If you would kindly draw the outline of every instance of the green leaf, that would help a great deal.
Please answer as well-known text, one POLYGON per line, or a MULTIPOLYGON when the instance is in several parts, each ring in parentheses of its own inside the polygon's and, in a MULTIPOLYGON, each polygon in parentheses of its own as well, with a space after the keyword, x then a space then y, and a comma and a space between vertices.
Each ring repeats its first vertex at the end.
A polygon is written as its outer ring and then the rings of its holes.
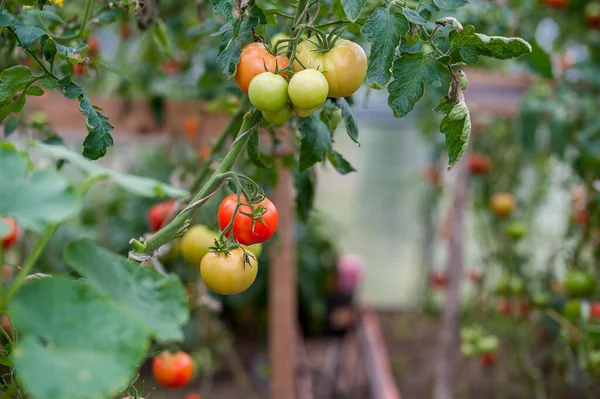
POLYGON ((369 85, 374 88, 380 89, 386 86, 390 80, 392 75, 391 71, 396 49, 401 44, 401 38, 409 31, 409 24, 405 17, 399 14, 391 13, 388 5, 383 5, 374 10, 363 26, 362 32, 371 45, 366 80, 369 85))
POLYGON ((86 126, 88 130, 88 134, 83 144, 83 155, 87 158, 95 160, 101 158, 106 154, 107 148, 113 145, 113 139, 109 132, 115 128, 108 122, 108 118, 94 108, 85 92, 80 86, 72 82, 63 89, 65 97, 72 99, 77 98, 80 105, 80 111, 86 118, 86 126))
POLYGON ((426 82, 433 87, 441 87, 441 81, 439 75, 435 69, 431 66, 427 64, 424 64, 422 69, 423 77, 424 81, 426 82))
POLYGON ((44 91, 38 86, 31 86, 27 89, 26 93, 27 95, 38 96, 42 96, 44 93, 44 91))
POLYGON ((159 50, 169 58, 173 58, 173 48, 174 46, 169 32, 167 27, 162 20, 158 19, 152 26, 153 39, 159 50))
POLYGON ((118 18, 119 17, 118 13, 114 10, 105 10, 100 13, 97 17, 100 21, 108 24, 109 23, 115 22, 118 18))
POLYGON ((544 78, 549 79, 553 79, 552 61, 550 56, 544 49, 540 47, 535 39, 531 42, 532 52, 526 56, 526 61, 531 70, 535 72, 544 78))
POLYGON ((359 132, 351 109, 348 103, 345 98, 338 98, 337 103, 340 108, 342 112, 342 116, 346 130, 351 140, 358 144, 359 144, 358 139, 359 132))
POLYGON ((20 225, 32 230, 41 231, 50 224, 61 222, 75 215, 80 208, 80 198, 61 175, 52 167, 30 171, 28 169, 28 160, 26 156, 20 153, 13 147, 5 143, 0 145, 0 194, 0 215, 14 217, 20 225))
POLYGON ((301 173, 295 173, 295 180, 296 196, 295 200, 296 206, 296 211, 299 219, 305 222, 309 219, 311 212, 314 207, 314 203, 316 190, 316 175, 314 171, 309 169, 301 173))
POLYGON ((490 57, 503 60, 518 57, 532 51, 531 45, 523 39, 516 37, 510 38, 495 36, 488 36, 477 33, 472 25, 467 25, 462 32, 452 31, 449 36, 451 46, 450 53, 465 46, 472 47, 477 55, 490 57))
POLYGON ((453 108, 456 104, 456 102, 450 101, 445 97, 444 97, 442 98, 441 98, 439 103, 434 109, 434 111, 444 114, 446 114, 450 113, 453 108))
POLYGON ((58 44, 56 46, 57 54, 63 59, 65 59, 71 64, 83 63, 85 61, 85 57, 80 54, 86 50, 87 50, 87 44, 82 43, 74 47, 68 47, 58 44))
POLYGON ((298 129, 302 136, 300 152, 299 171, 302 172, 314 165, 316 163, 324 160, 332 146, 331 137, 326 125, 320 119, 316 112, 306 118, 298 118, 298 129))
POLYGON ((13 118, 9 118, 11 119, 7 119, 4 123, 4 132, 5 138, 9 136, 19 127, 20 123, 19 119, 13 118))
POLYGON ((440 130, 445 136, 449 159, 448 171, 457 163, 464 154, 468 145, 471 129, 471 121, 470 114, 466 105, 464 102, 460 102, 455 105, 447 116, 441 122, 440 130), (465 116, 461 119, 455 119, 461 115, 465 116), (458 108, 458 112, 454 110, 458 108), (454 118, 450 117, 454 114, 454 118))
POLYGON ((434 4, 438 7, 442 9, 456 9, 462 7, 470 2, 467 0, 434 0, 434 4))
POLYGON ((365 4, 367 0, 341 0, 344 11, 346 15, 350 21, 354 22, 358 19, 365 4))
POLYGON ((242 46, 252 40, 253 29, 258 25, 258 17, 254 16, 249 16, 241 22, 239 29, 233 29, 225 33, 222 43, 223 48, 218 57, 217 61, 222 68, 227 77, 232 77, 235 73, 236 69, 242 50, 242 46))
POLYGON ((422 53, 409 54, 403 52, 402 55, 394 61, 393 72, 393 81, 389 84, 388 89, 389 94, 388 103, 392 109, 395 117, 400 118, 405 116, 413 110, 415 104, 422 98, 424 91, 424 85, 423 83, 425 71, 425 65, 426 59, 422 53))
POLYGON ((13 16, 4 10, 0 13, 0 27, 12 27, 17 21, 13 16))
POLYGON ((22 92, 37 79, 34 75, 33 75, 28 67, 18 65, 6 69, 0 73, 0 121, 4 120, 11 112, 18 112, 24 104, 26 95, 22 92))
POLYGON ((326 125, 330 133, 333 134, 337 129, 339 124, 342 120, 342 112, 340 108, 336 107, 332 100, 327 100, 323 105, 320 110, 320 118, 322 122, 326 125))
POLYGON ((42 29, 32 26, 26 25, 20 22, 14 24, 15 33, 19 40, 21 44, 24 48, 29 49, 32 44, 36 41, 42 37, 47 35, 42 29))
POLYGON ((185 197, 190 193, 183 189, 177 188, 154 179, 116 172, 103 167, 97 163, 91 161, 74 152, 63 146, 43 144, 39 142, 35 142, 35 147, 48 154, 58 160, 66 160, 87 173, 89 178, 106 179, 113 181, 127 191, 133 194, 150 198, 167 196, 168 197, 185 197))
POLYGON ((55 89, 58 85, 58 81, 53 77, 49 76, 47 76, 39 80, 41 86, 45 89, 47 90, 51 90, 55 89))
POLYGON ((259 150, 259 137, 260 137, 258 129, 255 129, 250 135, 248 142, 247 147, 248 156, 251 162, 252 162, 257 166, 263 168, 270 168, 271 166, 264 163, 261 158, 259 150))
POLYGON ((344 159, 342 155, 332 149, 328 154, 328 158, 333 167, 341 174, 344 175, 356 171, 356 169, 345 159, 344 159))
POLYGON ((134 262, 100 247, 90 240, 86 239, 81 239, 70 242, 65 249, 65 259, 68 265, 81 274, 85 281, 98 291, 118 304, 123 313, 128 314, 130 322, 141 326, 160 342, 179 341, 183 338, 181 328, 189 320, 189 313, 185 289, 176 275, 162 275, 152 269, 140 267, 139 263, 134 262))
POLYGON ((12 359, 21 382, 33 398, 70 399, 74 398, 87 399, 111 397, 126 387, 128 383, 136 374, 136 369, 143 359, 149 346, 149 340, 143 326, 134 321, 113 302, 98 293, 90 286, 80 281, 54 277, 30 281, 17 293, 8 306, 11 322, 19 332, 20 338, 12 354, 12 359))
POLYGON ((233 0, 210 0, 210 1, 214 8, 214 12, 217 14, 222 14, 226 20, 232 23, 234 22, 233 11, 235 5, 233 0))
POLYGON ((417 25, 425 25, 427 22, 421 15, 414 10, 410 9, 411 8, 404 7, 402 10, 403 14, 409 22, 410 22, 417 25))
POLYGON ((45 10, 41 10, 35 9, 29 8, 31 9, 27 9, 25 13, 29 15, 36 16, 41 18, 46 19, 62 24, 66 24, 66 22, 58 15, 52 12, 45 10))
POLYGON ((461 59, 467 64, 475 64, 479 61, 479 57, 477 53, 477 48, 474 46, 463 46, 465 47, 461 47, 458 49, 461 59))

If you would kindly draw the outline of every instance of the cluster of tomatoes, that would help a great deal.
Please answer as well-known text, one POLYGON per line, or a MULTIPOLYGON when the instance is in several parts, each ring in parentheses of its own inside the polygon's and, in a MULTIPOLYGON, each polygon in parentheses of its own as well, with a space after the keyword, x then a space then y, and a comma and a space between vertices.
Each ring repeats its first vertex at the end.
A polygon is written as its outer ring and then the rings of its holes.
MULTIPOLYGON (((327 98, 337 98, 350 96, 357 91, 366 77, 367 59, 365 52, 358 44, 344 39, 338 39, 325 49, 310 41, 304 39, 296 46, 295 57, 290 69, 290 60, 285 54, 273 54, 265 44, 260 42, 250 43, 243 48, 236 72, 236 81, 240 89, 249 96, 250 101, 254 107, 261 111, 266 121, 279 126, 285 124, 294 112, 300 117, 308 117, 322 105, 327 98)), ((273 50, 279 46, 273 43, 273 50)), ((290 45, 280 47, 288 49, 290 45)), ((285 36, 278 36, 285 40, 285 36)))
POLYGON ((468 358, 480 357, 481 364, 484 366, 489 366, 494 364, 499 346, 499 340, 497 336, 490 334, 486 334, 480 326, 461 327, 460 333, 461 341, 461 351, 464 356, 468 358))
MULTIPOLYGON (((220 235, 203 225, 197 225, 190 227, 181 240, 180 247, 183 258, 188 263, 199 268, 203 279, 207 286, 216 293, 224 295, 238 294, 249 288, 256 278, 258 269, 258 258, 262 249, 261 244, 273 237, 278 225, 278 212, 274 204, 266 197, 251 205, 247 203, 245 198, 241 196, 239 206, 237 194, 232 194, 225 198, 220 205, 217 216, 219 226, 224 236, 228 238, 232 236, 234 242, 240 244, 220 250, 214 247, 220 235)), ((164 224, 167 218, 174 210, 175 201, 167 201, 154 205, 149 212, 149 226, 154 231, 159 230, 164 224)))
MULTIPOLYGON (((587 26, 593 29, 600 29, 600 2, 596 1, 591 1, 586 4, 584 11, 584 20, 587 26)), ((571 0, 543 0, 544 4, 548 7, 557 10, 563 10, 569 7, 571 0)))

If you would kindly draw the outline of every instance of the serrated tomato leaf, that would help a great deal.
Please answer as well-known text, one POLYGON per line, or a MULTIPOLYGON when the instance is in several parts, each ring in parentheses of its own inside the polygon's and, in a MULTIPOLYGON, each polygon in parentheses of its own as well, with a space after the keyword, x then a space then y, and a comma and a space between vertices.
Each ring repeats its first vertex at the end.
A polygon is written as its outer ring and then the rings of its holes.
POLYGON ((301 142, 299 166, 299 171, 302 172, 311 167, 318 162, 322 162, 326 157, 332 145, 331 138, 328 128, 319 118, 319 113, 316 112, 306 118, 298 118, 298 128, 302 137, 301 142))
POLYGON ((89 239, 81 239, 70 242, 65 249, 65 259, 68 265, 81 274, 85 282, 91 285, 96 290, 114 301, 125 314, 129 315, 130 320, 141 326, 153 337, 160 342, 180 341, 183 337, 182 328, 189 318, 189 310, 187 304, 185 289, 176 275, 162 275, 152 269, 140 267, 139 263, 133 262, 122 256, 111 252, 97 245, 89 239))
POLYGON ((338 98, 337 103, 342 112, 342 116, 347 133, 351 140, 358 144, 359 144, 358 139, 359 132, 351 109, 348 103, 345 98, 338 98))
POLYGON ((240 22, 239 20, 234 23, 233 29, 226 31, 221 42, 221 50, 217 58, 217 62, 222 68, 227 77, 231 77, 235 74, 237 65, 244 45, 252 40, 253 29, 258 25, 259 18, 255 16, 249 16, 240 22), (235 26, 239 26, 237 30, 235 26))
MULTIPOLYGON (((471 129, 471 117, 467 105, 462 101, 460 101, 451 108, 449 112, 444 118, 441 123, 440 128, 441 133, 445 135, 446 146, 448 151, 449 161, 448 171, 457 163, 464 154, 468 145, 471 129)), ((446 105, 454 104, 451 102, 445 102, 446 105)))
POLYGON ((23 92, 39 78, 34 76, 29 68, 25 66, 17 65, 3 70, 0 74, 0 121, 4 120, 11 112, 18 112, 23 106, 25 102, 26 93, 23 92))
POLYGON ((393 70, 393 80, 388 86, 388 103, 397 119, 405 116, 413 110, 415 104, 422 98, 424 92, 424 74, 430 73, 425 68, 426 57, 421 53, 410 54, 404 53, 394 61, 393 70))
MULTIPOLYGON (((462 32, 453 31, 449 34, 450 46, 450 52, 466 47, 468 48, 468 59, 462 59, 468 63, 472 63, 475 59, 474 55, 481 56, 485 56, 503 60, 517 57, 531 52, 532 48, 530 44, 521 38, 515 37, 510 38, 497 36, 489 36, 475 32, 475 28, 471 25, 466 25, 462 32)), ((463 56, 463 51, 460 55, 463 56)))
POLYGON ((427 22, 423 17, 422 15, 416 12, 416 11, 406 7, 405 6, 402 10, 403 15, 405 16, 407 20, 414 24, 419 25, 425 25, 427 22))
POLYGON ((342 155, 332 149, 328 154, 328 158, 331 164, 340 174, 344 175, 356 171, 356 170, 342 155))
POLYGON ((233 0, 209 0, 213 6, 215 14, 222 14, 228 22, 233 22, 234 20, 233 11, 235 4, 233 0))
POLYGON ((346 15, 350 21, 354 22, 358 19, 365 4, 367 0, 342 0, 342 4, 344 11, 346 15))
POLYGON ((29 49, 33 43, 42 37, 47 35, 43 30, 37 27, 24 24, 20 22, 16 22, 14 25, 15 33, 19 40, 21 44, 24 48, 29 49))
POLYGON ((390 12, 390 8, 386 5, 382 5, 374 10, 365 23, 361 31, 371 45, 366 80, 368 85, 376 89, 380 89, 386 86, 390 80, 392 75, 391 71, 396 50, 396 48, 400 45, 402 37, 409 31, 409 24, 405 17, 400 14, 390 12))
POLYGON ((29 160, 24 154, 17 151, 15 147, 3 142, 0 146, 0 188, 0 216, 11 216, 21 225, 28 229, 36 231, 41 231, 50 224, 61 222, 75 215, 79 209, 81 199, 58 172, 52 167, 34 170, 29 170, 29 160))

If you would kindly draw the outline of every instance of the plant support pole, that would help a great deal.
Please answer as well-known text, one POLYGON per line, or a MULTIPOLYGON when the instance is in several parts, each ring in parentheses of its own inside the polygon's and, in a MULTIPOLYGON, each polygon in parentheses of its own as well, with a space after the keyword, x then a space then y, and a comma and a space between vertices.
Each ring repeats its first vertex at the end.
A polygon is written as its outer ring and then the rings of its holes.
POLYGON ((450 212, 450 234, 448 246, 448 259, 446 271, 447 275, 447 284, 446 297, 441 322, 438 349, 438 356, 435 366, 434 389, 433 399, 453 399, 454 383, 458 364, 459 330, 460 295, 463 255, 464 218, 467 196, 468 168, 467 168, 466 156, 455 167, 455 178, 452 193, 452 200, 450 212))

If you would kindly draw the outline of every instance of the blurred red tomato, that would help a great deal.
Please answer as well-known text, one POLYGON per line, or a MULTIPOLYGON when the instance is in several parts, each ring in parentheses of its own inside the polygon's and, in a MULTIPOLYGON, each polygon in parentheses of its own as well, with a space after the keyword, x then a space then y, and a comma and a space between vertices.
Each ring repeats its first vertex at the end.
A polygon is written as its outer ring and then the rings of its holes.
POLYGON ((92 57, 96 56, 99 52, 100 48, 100 44, 98 39, 94 36, 93 36, 88 39, 87 43, 88 47, 88 54, 91 58, 92 57))
POLYGON ((498 299, 498 310, 502 315, 506 317, 510 316, 511 311, 511 307, 509 302, 506 298, 502 297, 498 299))
POLYGON ((469 170, 472 175, 478 176, 485 175, 489 173, 492 167, 492 163, 490 158, 486 154, 480 153, 474 153, 469 154, 467 159, 469 170))
POLYGON ((436 167, 432 165, 427 165, 423 168, 422 175, 424 179, 424 180, 434 187, 440 187, 441 185, 441 178, 439 170, 436 167))
POLYGON ((584 12, 585 20, 587 26, 592 29, 600 29, 600 2, 591 2, 587 4, 584 12))
POLYGON ((447 278, 445 272, 432 272, 430 278, 430 282, 433 288, 444 288, 447 284, 447 278))
POLYGON ((468 277, 473 283, 477 283, 481 282, 483 278, 483 274, 482 271, 475 269, 468 271, 468 277))
POLYGON ((483 354, 482 354, 480 359, 483 366, 490 366, 494 364, 495 362, 496 357, 494 353, 485 353, 483 354))
POLYGON ((568 7, 570 3, 570 0, 543 0, 546 6, 553 9, 560 10, 564 9, 568 7))

